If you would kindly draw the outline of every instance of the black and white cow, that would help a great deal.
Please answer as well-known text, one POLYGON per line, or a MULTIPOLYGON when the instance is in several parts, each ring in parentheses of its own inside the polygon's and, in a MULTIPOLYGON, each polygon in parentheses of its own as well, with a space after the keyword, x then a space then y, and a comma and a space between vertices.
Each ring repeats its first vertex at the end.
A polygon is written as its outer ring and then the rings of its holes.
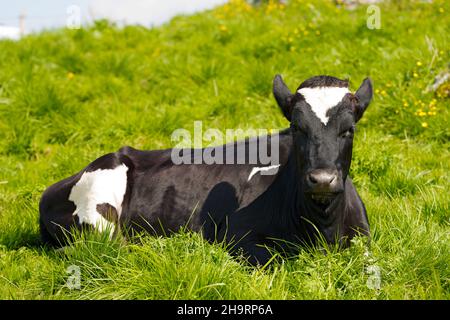
MULTIPOLYGON (((40 202, 40 225, 42 238, 46 243, 63 244, 69 229, 89 226, 101 230, 119 230, 146 231, 154 235, 167 235, 183 226, 202 233, 209 241, 227 241, 234 252, 241 251, 248 257, 250 262, 264 264, 270 259, 274 248, 288 253, 296 251, 290 244, 314 244, 319 233, 329 243, 339 242, 345 246, 352 237, 359 233, 369 235, 369 226, 365 208, 348 174, 352 156, 352 148, 355 125, 362 116, 372 98, 373 93, 371 81, 367 78, 353 95, 349 90, 347 81, 328 76, 317 76, 304 81, 295 93, 291 93, 279 75, 274 78, 273 93, 284 115, 290 122, 290 128, 268 138, 268 145, 276 137, 279 144, 279 165, 268 167, 261 164, 174 164, 170 156, 175 149, 142 151, 127 147, 99 158, 78 173, 51 186, 45 191, 40 202), (262 174, 274 168, 277 174, 262 174)), ((245 146, 246 157, 258 139, 251 138, 233 143, 214 147, 209 151, 227 154, 245 146)))

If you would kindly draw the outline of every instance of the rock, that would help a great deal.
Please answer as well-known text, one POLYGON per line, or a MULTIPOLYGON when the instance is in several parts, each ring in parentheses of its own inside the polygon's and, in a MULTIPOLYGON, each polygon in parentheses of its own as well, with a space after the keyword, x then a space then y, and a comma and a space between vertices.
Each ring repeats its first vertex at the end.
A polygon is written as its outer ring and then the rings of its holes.
POLYGON ((441 72, 436 76, 432 85, 428 86, 426 92, 434 92, 440 96, 443 97, 449 97, 450 93, 450 75, 449 68, 446 68, 448 69, 441 72))

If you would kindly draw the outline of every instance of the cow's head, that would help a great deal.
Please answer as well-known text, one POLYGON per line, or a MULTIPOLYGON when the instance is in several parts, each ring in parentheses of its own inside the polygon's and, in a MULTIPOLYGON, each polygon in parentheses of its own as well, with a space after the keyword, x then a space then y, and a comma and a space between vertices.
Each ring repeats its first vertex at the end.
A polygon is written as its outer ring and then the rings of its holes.
POLYGON ((328 76, 317 76, 304 81, 293 95, 278 74, 274 80, 273 89, 274 95, 285 117, 290 121, 293 137, 293 146, 296 159, 299 177, 303 192, 318 206, 325 209, 344 189, 344 184, 351 164, 353 136, 355 131, 355 125, 362 116, 372 98, 373 93, 371 80, 367 77, 354 94, 348 90, 348 81, 328 76))

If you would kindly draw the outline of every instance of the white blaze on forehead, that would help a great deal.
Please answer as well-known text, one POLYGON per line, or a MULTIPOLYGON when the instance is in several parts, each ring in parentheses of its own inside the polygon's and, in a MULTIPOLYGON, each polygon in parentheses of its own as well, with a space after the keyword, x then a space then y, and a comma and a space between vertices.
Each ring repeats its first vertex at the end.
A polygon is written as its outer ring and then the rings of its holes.
POLYGON ((79 223, 87 223, 92 225, 96 228, 101 231, 107 230, 113 232, 114 230, 114 225, 103 217, 97 210, 97 204, 108 203, 116 209, 118 217, 120 217, 123 199, 126 191, 128 167, 123 164, 113 169, 101 169, 90 172, 85 172, 80 179, 72 189, 68 199, 74 202, 76 209, 72 215, 77 215, 79 219, 79 223))
POLYGON ((261 172, 261 175, 273 175, 277 173, 280 165, 271 165, 273 166, 259 167, 253 167, 248 177, 248 180, 246 181, 250 181, 253 176, 259 172, 261 172))
POLYGON ((306 87, 298 90, 298 94, 299 93, 304 97, 306 102, 310 105, 312 110, 321 121, 323 123, 326 125, 329 119, 327 115, 328 110, 337 105, 349 91, 348 88, 342 87, 316 87, 312 88, 306 87))

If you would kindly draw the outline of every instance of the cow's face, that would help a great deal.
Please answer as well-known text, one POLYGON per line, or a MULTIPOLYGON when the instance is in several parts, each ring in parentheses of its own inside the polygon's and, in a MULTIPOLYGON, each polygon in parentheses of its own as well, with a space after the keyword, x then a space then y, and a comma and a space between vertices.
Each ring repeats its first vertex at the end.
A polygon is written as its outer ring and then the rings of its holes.
POLYGON ((274 95, 286 118, 290 121, 293 137, 293 146, 296 159, 300 183, 306 196, 319 206, 323 208, 328 206, 338 194, 344 190, 344 185, 350 166, 352 154, 352 146, 356 123, 361 117, 368 105, 372 97, 372 85, 370 79, 366 78, 354 95, 349 90, 347 81, 327 76, 320 76, 311 78, 302 83, 295 94, 292 94, 283 82, 280 76, 276 76, 274 80, 274 95))

